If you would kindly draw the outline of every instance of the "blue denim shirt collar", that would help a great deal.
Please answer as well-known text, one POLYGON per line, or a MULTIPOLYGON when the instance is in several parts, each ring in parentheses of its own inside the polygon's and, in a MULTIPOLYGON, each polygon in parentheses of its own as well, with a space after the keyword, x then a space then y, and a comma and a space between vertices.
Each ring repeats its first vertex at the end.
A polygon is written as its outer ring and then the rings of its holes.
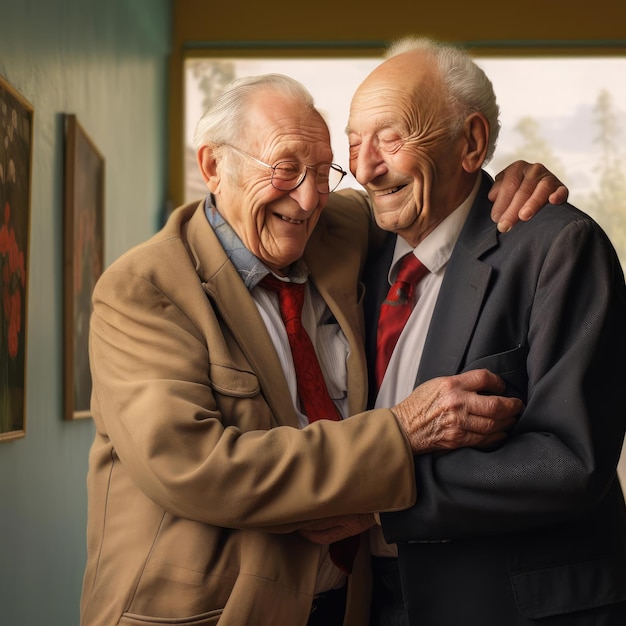
MULTIPOLYGON (((248 290, 251 291, 267 274, 271 273, 269 268, 251 252, 245 246, 234 230, 219 213, 211 193, 205 199, 205 213, 209 222, 228 257, 237 270, 248 290)), ((289 279, 295 282, 305 282, 308 276, 308 270, 303 261, 299 260, 290 269, 289 279)))

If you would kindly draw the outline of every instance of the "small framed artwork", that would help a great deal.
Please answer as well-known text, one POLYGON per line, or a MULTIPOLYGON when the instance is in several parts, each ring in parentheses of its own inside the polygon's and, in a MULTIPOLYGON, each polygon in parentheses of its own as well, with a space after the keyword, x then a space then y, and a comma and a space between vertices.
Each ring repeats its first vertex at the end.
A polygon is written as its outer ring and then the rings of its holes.
POLYGON ((27 302, 33 136, 34 107, 6 80, 0 75, 0 320, 0 441, 25 437, 26 387, 27 302))
POLYGON ((64 419, 69 420, 90 417, 91 376, 89 367, 88 346, 89 325, 92 308, 91 299, 93 288, 103 269, 104 188, 105 170, 105 160, 73 113, 65 116, 65 144, 64 165, 65 169, 64 220, 64 419))

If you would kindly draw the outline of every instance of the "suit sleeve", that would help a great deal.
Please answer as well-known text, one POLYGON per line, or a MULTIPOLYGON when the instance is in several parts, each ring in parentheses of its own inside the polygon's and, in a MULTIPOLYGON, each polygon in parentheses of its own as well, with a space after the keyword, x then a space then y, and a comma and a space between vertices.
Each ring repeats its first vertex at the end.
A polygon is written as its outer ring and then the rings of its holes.
POLYGON ((539 236, 528 247, 511 252, 520 255, 544 255, 528 310, 527 355, 524 374, 528 380, 526 408, 512 433, 500 447, 488 451, 468 448, 444 454, 415 457, 418 502, 408 511, 382 514, 383 529, 389 542, 424 541, 528 530, 584 515, 598 504, 616 479, 616 469, 623 441, 626 416, 623 389, 626 373, 624 358, 626 347, 626 310, 623 274, 613 250, 604 233, 590 219, 576 219, 554 234, 542 250, 536 247, 539 236))

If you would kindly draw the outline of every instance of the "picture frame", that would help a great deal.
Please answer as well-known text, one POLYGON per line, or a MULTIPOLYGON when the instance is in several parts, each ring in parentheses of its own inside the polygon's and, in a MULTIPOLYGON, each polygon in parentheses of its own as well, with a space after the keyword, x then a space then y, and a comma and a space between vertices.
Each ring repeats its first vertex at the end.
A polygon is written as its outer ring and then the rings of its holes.
POLYGON ((91 298, 93 288, 103 269, 104 241, 104 211, 105 159, 74 114, 64 114, 65 140, 64 165, 64 420, 72 420, 90 417, 91 376, 89 366, 88 347, 89 323, 92 309, 91 298))
POLYGON ((28 264, 29 255, 34 108, 14 86, 0 75, 0 442, 24 437, 26 433, 26 402, 27 310, 29 269, 28 264))

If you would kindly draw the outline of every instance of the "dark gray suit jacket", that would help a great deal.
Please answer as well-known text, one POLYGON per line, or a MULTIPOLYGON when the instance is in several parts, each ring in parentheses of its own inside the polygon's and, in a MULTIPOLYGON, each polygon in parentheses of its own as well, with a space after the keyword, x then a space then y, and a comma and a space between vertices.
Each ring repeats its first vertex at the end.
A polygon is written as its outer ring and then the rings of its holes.
MULTIPOLYGON (((386 540, 398 543, 401 573, 411 624, 422 626, 504 626, 536 624, 535 619, 548 618, 545 624, 626 624, 626 511, 616 471, 626 424, 626 293, 623 274, 611 244, 594 221, 570 205, 546 208, 528 223, 520 223, 508 234, 499 234, 491 219, 487 193, 493 181, 484 173, 481 189, 453 252, 431 322, 416 385, 431 378, 485 366, 505 379, 509 394, 522 398, 527 407, 505 443, 493 450, 468 449, 416 457, 418 503, 407 511, 381 515, 386 540)), ((375 328, 379 306, 387 288, 386 277, 395 239, 389 236, 381 255, 367 269, 366 325, 375 328)), ((371 364, 375 339, 370 335, 368 351, 371 364)))

